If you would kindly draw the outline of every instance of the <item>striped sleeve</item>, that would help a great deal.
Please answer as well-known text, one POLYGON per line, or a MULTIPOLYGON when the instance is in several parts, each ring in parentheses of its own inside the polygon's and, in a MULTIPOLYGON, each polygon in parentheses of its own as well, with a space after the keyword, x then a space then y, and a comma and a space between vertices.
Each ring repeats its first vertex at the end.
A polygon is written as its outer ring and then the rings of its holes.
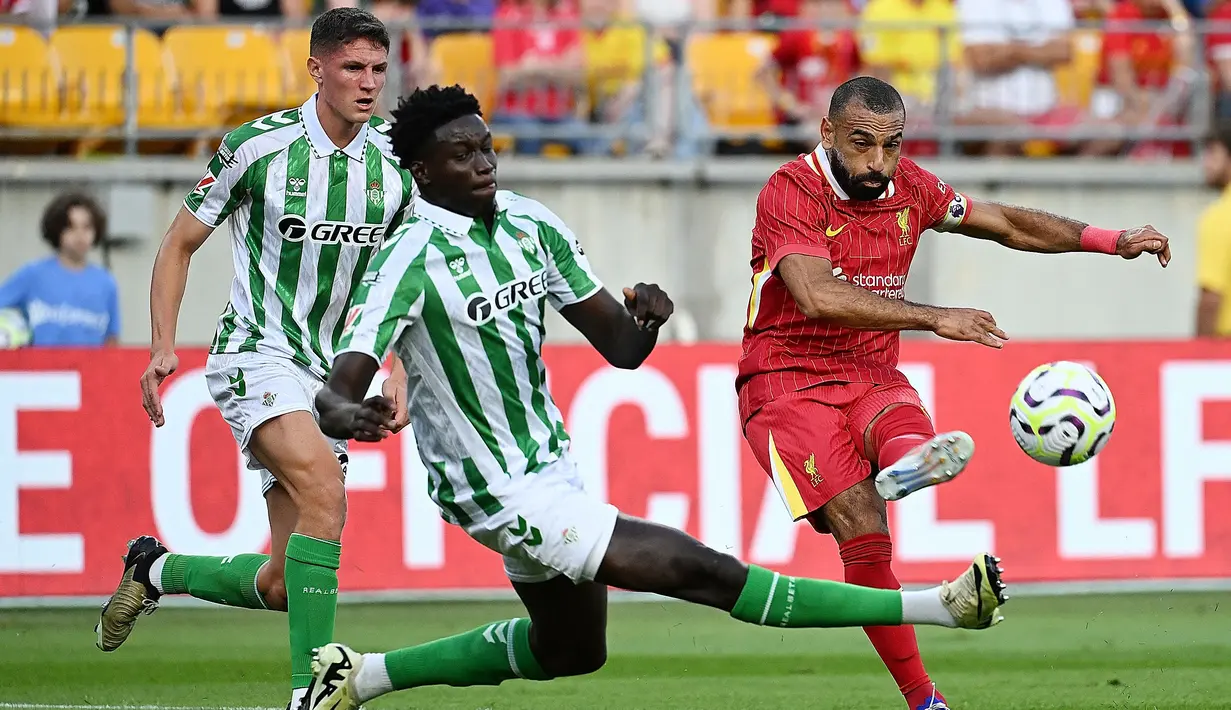
POLYGON ((785 256, 796 254, 830 259, 829 238, 826 234, 825 207, 821 198, 801 185, 798 177, 781 169, 770 178, 758 197, 754 230, 754 236, 760 239, 768 264, 768 271, 773 271, 785 256))
POLYGON ((203 224, 215 228, 222 224, 246 197, 248 188, 245 177, 253 156, 251 151, 241 149, 240 144, 248 137, 240 129, 225 136, 218 150, 209 163, 205 174, 185 198, 184 205, 203 224))
POLYGON ((565 307, 588 299, 602 288, 602 283, 591 267, 585 252, 576 236, 558 216, 542 207, 541 214, 534 215, 540 224, 543 244, 550 256, 547 268, 547 295, 552 307, 558 310, 565 307))
POLYGON ((409 225, 402 228, 384 245, 368 267, 352 300, 338 346, 338 354, 345 352, 359 352, 374 358, 378 363, 382 363, 405 329, 415 323, 421 315, 424 301, 424 290, 426 250, 422 241, 405 238, 405 233, 414 227, 409 225))

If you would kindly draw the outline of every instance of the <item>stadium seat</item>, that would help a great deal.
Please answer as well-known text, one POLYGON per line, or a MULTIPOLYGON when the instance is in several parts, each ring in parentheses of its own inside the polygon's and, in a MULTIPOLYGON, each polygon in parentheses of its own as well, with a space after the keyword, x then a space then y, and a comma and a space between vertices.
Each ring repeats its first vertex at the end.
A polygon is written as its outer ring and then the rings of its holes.
POLYGON ((286 107, 285 68, 271 36, 263 30, 238 26, 180 26, 169 29, 162 40, 167 54, 173 64, 177 85, 186 111, 214 116, 220 124, 253 118, 262 113, 286 107))
POLYGON ((496 90, 496 74, 494 66, 493 48, 490 36, 479 33, 459 33, 440 36, 431 43, 432 58, 440 73, 440 85, 445 86, 460 84, 477 97, 488 116, 494 113, 496 90))
POLYGON ((29 28, 20 26, 0 25, 0 124, 44 129, 54 127, 59 114, 60 96, 56 60, 47 43, 39 33, 29 28))
POLYGON ((697 36, 688 45, 686 51, 686 65, 692 77, 692 86, 705 107, 713 128, 719 130, 762 129, 775 126, 771 100, 755 79, 757 69, 773 49, 775 40, 771 34, 735 32, 697 36))
MULTIPOLYGON (((58 60, 65 89, 61 121, 67 125, 106 128, 122 126, 125 119, 125 72, 127 57, 125 28, 118 26, 96 25, 61 27, 52 34, 50 44, 58 60)), ((157 37, 147 30, 137 29, 133 35, 138 121, 168 112, 173 102, 169 83, 162 56, 162 48, 157 37)))
POLYGON ((307 72, 306 60, 309 55, 310 39, 310 29, 293 29, 281 32, 278 37, 278 44, 286 76, 288 105, 302 103, 316 91, 316 85, 307 72))
POLYGON ((1074 33, 1072 59, 1068 64, 1057 68, 1054 73, 1060 100, 1065 103, 1084 108, 1088 106, 1099 69, 1101 52, 1101 35, 1096 31, 1085 30, 1074 33))

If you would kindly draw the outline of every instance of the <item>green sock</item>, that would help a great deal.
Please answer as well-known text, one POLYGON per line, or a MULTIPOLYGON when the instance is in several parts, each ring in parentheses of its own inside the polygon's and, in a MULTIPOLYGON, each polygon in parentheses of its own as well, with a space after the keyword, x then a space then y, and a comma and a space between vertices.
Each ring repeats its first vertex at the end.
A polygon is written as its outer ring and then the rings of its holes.
POLYGON ((287 594, 292 680, 292 689, 306 688, 311 683, 311 654, 314 649, 333 641, 338 588, 337 570, 340 565, 340 542, 318 539, 296 533, 287 540, 285 579, 287 594))
POLYGON ((509 679, 550 680, 530 651, 529 637, 530 619, 517 618, 487 625, 465 633, 385 654, 384 661, 392 689, 398 690, 431 685, 446 685, 458 687, 499 684, 509 679))
POLYGON ((747 581, 730 616, 742 621, 759 625, 800 628, 901 625, 903 619, 902 595, 900 591, 873 589, 831 581, 790 577, 750 564, 747 581))
POLYGON ((268 609, 256 585, 257 574, 263 565, 269 561, 269 556, 251 553, 224 557, 199 556, 167 553, 160 576, 160 583, 163 594, 187 594, 196 598, 219 604, 252 609, 268 609))

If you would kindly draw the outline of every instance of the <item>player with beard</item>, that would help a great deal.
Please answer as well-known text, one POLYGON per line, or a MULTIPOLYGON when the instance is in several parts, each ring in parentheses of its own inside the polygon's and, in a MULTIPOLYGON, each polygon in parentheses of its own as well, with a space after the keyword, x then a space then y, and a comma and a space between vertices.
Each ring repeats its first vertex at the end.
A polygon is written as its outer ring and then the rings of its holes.
MULTIPOLYGON (((900 154, 906 115, 901 97, 889 83, 861 76, 839 86, 821 123, 821 143, 815 151, 783 165, 760 192, 752 238, 753 284, 736 385, 745 436, 763 468, 769 473, 794 520, 806 519, 819 532, 835 536, 849 583, 886 589, 900 589, 890 565, 892 553, 885 502, 956 477, 970 461, 975 445, 966 432, 937 433, 916 392, 898 368, 900 330, 931 331, 944 338, 999 348, 1007 337, 987 311, 919 305, 904 300, 905 280, 921 234, 929 229, 989 240, 1013 249, 1045 253, 1093 251, 1132 259, 1148 251, 1165 267, 1170 258, 1168 239, 1152 227, 1110 231, 1035 210, 970 199, 900 154)), ((923 666, 911 626, 864 628, 912 710, 940 710, 948 707, 923 666)))

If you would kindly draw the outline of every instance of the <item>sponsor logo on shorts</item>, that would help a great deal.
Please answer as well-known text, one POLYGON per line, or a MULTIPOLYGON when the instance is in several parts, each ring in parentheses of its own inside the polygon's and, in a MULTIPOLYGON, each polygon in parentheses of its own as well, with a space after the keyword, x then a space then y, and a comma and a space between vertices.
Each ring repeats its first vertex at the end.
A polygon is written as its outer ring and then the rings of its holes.
POLYGON ((571 544, 576 542, 579 538, 579 534, 575 527, 570 527, 561 532, 564 544, 571 544))
POLYGON ((805 461, 804 466, 804 471, 809 477, 810 484, 815 488, 824 481, 817 469, 815 461, 815 454, 811 453, 805 461))
POLYGON ((237 368, 235 376, 228 376, 229 385, 229 390, 237 397, 242 397, 246 396, 246 384, 243 369, 237 368))

